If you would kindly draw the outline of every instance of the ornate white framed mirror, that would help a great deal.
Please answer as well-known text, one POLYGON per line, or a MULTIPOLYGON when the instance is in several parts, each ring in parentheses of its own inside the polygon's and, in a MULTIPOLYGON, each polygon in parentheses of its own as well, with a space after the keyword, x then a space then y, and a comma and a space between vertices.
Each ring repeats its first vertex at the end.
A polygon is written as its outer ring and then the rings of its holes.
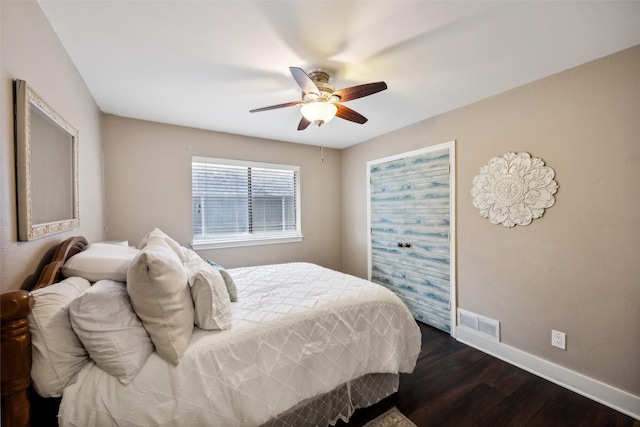
POLYGON ((28 241, 55 233, 62 232, 79 226, 78 131, 58 114, 23 80, 14 80, 15 96, 16 167, 18 214, 18 240, 28 241))

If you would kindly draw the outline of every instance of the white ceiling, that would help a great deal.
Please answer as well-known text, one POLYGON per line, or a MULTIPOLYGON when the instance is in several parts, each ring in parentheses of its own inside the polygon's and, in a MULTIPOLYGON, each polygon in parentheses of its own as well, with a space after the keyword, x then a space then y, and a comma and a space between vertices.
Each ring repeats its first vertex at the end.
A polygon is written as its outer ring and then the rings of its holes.
POLYGON ((257 137, 337 148, 347 147, 577 65, 640 44, 640 1, 302 1, 66 1, 40 0, 40 4, 103 113, 257 137), (301 116, 298 106, 250 114, 251 109, 300 100, 301 92, 289 72, 290 65, 310 71, 320 67, 335 72, 331 81, 337 89, 377 81, 386 81, 388 90, 344 104, 370 119, 363 125, 335 119, 319 128, 313 125, 303 131, 296 131, 301 116))

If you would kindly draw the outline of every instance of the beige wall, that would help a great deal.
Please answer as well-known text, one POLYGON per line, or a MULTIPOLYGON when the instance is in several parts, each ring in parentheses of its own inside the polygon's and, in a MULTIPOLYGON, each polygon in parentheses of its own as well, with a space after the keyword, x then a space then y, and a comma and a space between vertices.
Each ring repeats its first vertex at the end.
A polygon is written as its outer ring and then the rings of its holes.
POLYGON ((343 151, 343 249, 344 271, 366 277, 366 161, 425 146, 456 139, 457 173, 457 266, 459 307, 501 321, 503 343, 631 393, 640 397, 640 257, 640 45, 617 54, 567 71, 383 136, 343 151), (555 169, 559 188, 554 206, 529 226, 508 229, 500 225, 493 225, 473 207, 470 192, 473 178, 488 161, 509 151, 530 153, 555 169), (551 329, 567 332, 567 351, 559 350, 550 346, 551 329))
POLYGON ((301 169, 301 193, 303 242, 295 243, 199 251, 201 256, 212 259, 228 268, 242 266, 293 261, 310 261, 333 269, 342 269, 341 236, 341 156, 338 150, 324 149, 324 163, 322 163, 319 147, 286 143, 194 129, 105 115, 105 147, 106 227, 107 239, 127 240, 134 245, 151 229, 157 226, 186 247, 192 241, 191 226, 191 159, 193 155, 299 165, 301 169))
POLYGON ((0 278, 2 291, 20 288, 25 280, 37 270, 40 259, 58 243, 72 235, 84 235, 92 241, 101 240, 103 235, 103 198, 101 132, 101 114, 87 88, 49 24, 36 1, 0 1, 1 30, 0 101, 2 110, 0 117, 0 254, 0 278), (13 79, 24 80, 59 114, 79 131, 79 162, 80 228, 28 242, 17 242, 16 189, 14 155, 13 94, 13 79))

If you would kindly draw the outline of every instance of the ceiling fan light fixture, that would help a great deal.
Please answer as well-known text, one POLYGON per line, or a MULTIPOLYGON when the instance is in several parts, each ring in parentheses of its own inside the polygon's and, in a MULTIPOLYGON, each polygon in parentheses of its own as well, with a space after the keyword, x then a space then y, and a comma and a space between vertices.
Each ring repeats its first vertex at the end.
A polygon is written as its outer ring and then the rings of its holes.
POLYGON ((337 106, 329 102, 318 101, 316 102, 311 102, 303 104, 301 108, 301 113, 309 122, 313 123, 317 123, 321 124, 326 123, 332 119, 335 115, 337 111, 337 106))
POLYGON ((387 89, 386 83, 382 81, 359 85, 337 90, 328 82, 329 74, 323 71, 315 71, 308 74, 299 67, 289 67, 291 74, 302 91, 302 100, 250 110, 250 113, 258 112, 300 105, 302 117, 298 125, 298 131, 305 130, 312 122, 321 125, 328 122, 335 116, 341 119, 355 123, 362 124, 367 123, 367 118, 355 111, 343 105, 342 103, 374 94, 387 89))

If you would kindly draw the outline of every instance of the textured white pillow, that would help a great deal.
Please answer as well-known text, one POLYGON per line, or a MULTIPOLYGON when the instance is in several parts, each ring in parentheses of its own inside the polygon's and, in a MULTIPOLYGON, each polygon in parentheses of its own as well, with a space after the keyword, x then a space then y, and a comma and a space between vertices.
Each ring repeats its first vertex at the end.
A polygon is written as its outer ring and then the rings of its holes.
POLYGON ((195 324, 202 329, 212 330, 215 329, 230 329, 232 322, 231 307, 229 295, 222 276, 219 271, 207 263, 198 255, 193 251, 187 252, 188 258, 184 264, 191 288, 191 294, 195 307, 195 324))
POLYGON ((145 246, 129 267, 127 275, 127 288, 134 310, 150 335, 159 356, 176 365, 188 346, 194 328, 194 308, 187 276, 181 261, 173 250, 169 248, 162 238, 152 235, 145 246))
POLYGON ((69 318, 69 304, 91 286, 85 278, 73 277, 47 287, 32 291, 34 302, 33 308, 28 317, 28 321, 32 344, 32 357, 31 378, 35 391, 43 397, 61 397, 64 387, 75 382, 77 374, 88 361, 88 354, 72 329, 69 318))
POLYGON ((107 280, 97 282, 70 304, 69 310, 71 326, 91 357, 101 369, 118 379, 124 385, 128 384, 140 370, 155 348, 141 321, 134 312, 124 283, 107 280))
POLYGON ((147 245, 151 237, 156 237, 162 239, 176 254, 180 258, 181 262, 185 261, 183 250, 184 249, 179 243, 159 229, 156 228, 150 232, 138 243, 137 248, 142 249, 147 245))
POLYGON ((220 272, 226 286, 231 302, 238 302, 237 292, 237 288, 233 279, 226 269, 217 263, 211 260, 207 259, 206 262, 211 266, 220 272))
POLYGON ((92 282, 96 282, 100 280, 112 280, 125 283, 126 279, 127 268, 131 262, 139 252, 139 250, 131 247, 107 243, 91 243, 84 250, 67 260, 61 271, 64 277, 82 277, 92 282))

